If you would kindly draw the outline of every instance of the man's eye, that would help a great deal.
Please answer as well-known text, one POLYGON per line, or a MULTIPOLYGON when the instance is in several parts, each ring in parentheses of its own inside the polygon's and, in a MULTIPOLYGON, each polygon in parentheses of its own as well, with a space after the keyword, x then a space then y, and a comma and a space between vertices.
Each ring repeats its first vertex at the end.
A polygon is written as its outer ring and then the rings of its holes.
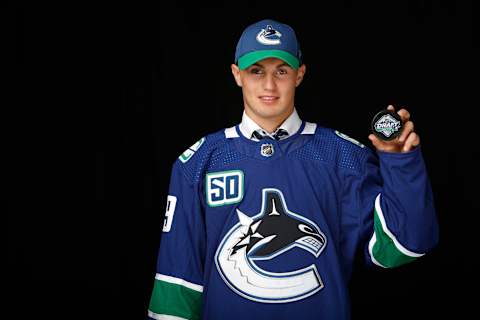
POLYGON ((287 74, 288 73, 286 69, 279 69, 278 72, 278 74, 283 75, 287 74))
POLYGON ((262 72, 263 71, 259 68, 252 68, 251 70, 250 68, 250 73, 255 74, 261 74, 262 72))

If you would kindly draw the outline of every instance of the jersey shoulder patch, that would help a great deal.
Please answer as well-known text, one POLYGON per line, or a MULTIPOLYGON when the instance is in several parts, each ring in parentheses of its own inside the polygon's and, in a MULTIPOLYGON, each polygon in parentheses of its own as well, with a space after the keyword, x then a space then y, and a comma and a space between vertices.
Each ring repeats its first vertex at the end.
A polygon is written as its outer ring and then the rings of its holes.
POLYGON ((365 148, 365 145, 354 139, 343 133, 342 133, 337 130, 334 131, 337 136, 354 144, 362 148, 365 148))
POLYGON ((177 164, 177 168, 183 172, 188 181, 195 183, 202 180, 202 176, 206 168, 209 164, 210 159, 215 156, 216 153, 223 150, 222 145, 225 145, 227 140, 225 137, 224 130, 221 130, 214 133, 208 134, 200 139, 182 153, 175 162, 177 164))
POLYGON ((189 161, 193 156, 200 148, 204 143, 206 139, 204 138, 206 137, 202 137, 201 139, 196 142, 186 150, 179 156, 179 160, 183 163, 185 163, 189 161))

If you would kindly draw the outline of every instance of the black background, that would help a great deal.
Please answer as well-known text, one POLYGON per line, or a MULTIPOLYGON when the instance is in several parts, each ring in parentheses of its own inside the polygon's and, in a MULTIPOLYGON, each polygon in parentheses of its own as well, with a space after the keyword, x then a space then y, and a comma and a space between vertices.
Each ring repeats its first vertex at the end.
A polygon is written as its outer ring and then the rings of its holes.
POLYGON ((297 92, 296 105, 302 119, 338 129, 368 145, 369 123, 375 113, 389 104, 408 107, 422 141, 422 148, 434 191, 441 233, 440 246, 415 263, 391 270, 367 270, 359 262, 350 284, 353 319, 431 318, 452 313, 460 318, 475 310, 478 282, 478 195, 479 167, 477 101, 473 95, 479 79, 473 56, 478 55, 478 42, 473 41, 473 1, 343 1, 255 1, 233 2, 209 1, 200 3, 135 1, 129 4, 25 5, 2 4, 2 27, 5 37, 6 67, 14 67, 4 88, 5 166, 8 208, 7 231, 8 257, 6 318, 26 319, 30 317, 144 319, 151 292, 171 166, 176 157, 203 135, 238 123, 242 113, 241 90, 235 85, 230 71, 235 45, 244 27, 262 18, 272 18, 290 24, 297 32, 307 66, 307 76, 297 92))

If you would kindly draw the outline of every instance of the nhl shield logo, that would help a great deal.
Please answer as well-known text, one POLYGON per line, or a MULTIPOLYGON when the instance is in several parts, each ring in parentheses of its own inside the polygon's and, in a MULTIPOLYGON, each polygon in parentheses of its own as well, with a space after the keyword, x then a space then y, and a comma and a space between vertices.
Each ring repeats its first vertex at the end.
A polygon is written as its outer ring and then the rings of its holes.
POLYGON ((261 147, 261 155, 265 157, 271 157, 274 153, 274 148, 272 144, 262 144, 261 147))

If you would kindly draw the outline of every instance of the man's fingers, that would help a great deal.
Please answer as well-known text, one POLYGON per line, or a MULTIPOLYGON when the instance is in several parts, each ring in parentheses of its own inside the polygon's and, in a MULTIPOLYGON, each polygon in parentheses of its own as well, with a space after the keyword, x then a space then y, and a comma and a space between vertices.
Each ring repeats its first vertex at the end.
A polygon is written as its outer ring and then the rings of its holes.
POLYGON ((414 132, 412 132, 408 137, 402 149, 403 152, 407 152, 411 150, 420 144, 420 139, 418 135, 414 132))
POLYGON ((384 142, 376 136, 374 134, 370 134, 368 137, 369 139, 372 143, 377 149, 383 149, 384 142))
POLYGON ((373 134, 370 134, 368 137, 377 150, 387 152, 400 152, 401 150, 401 146, 393 140, 391 141, 386 141, 382 140, 373 134))
POLYGON ((368 137, 369 141, 370 140, 376 147, 379 141, 379 138, 374 135, 375 134, 370 134, 368 137))
POLYGON ((399 142, 404 142, 409 134, 414 131, 414 125, 412 121, 407 121, 404 125, 404 127, 401 135, 399 138, 399 142))
MULTIPOLYGON (((401 108, 397 113, 401 118, 403 123, 408 122, 410 118, 410 114, 409 111, 404 108, 401 108)), ((388 105, 387 110, 395 112, 395 109, 393 105, 388 105)))
POLYGON ((405 109, 403 108, 401 109, 396 113, 399 114, 401 118, 403 123, 408 122, 410 118, 410 113, 405 109))

